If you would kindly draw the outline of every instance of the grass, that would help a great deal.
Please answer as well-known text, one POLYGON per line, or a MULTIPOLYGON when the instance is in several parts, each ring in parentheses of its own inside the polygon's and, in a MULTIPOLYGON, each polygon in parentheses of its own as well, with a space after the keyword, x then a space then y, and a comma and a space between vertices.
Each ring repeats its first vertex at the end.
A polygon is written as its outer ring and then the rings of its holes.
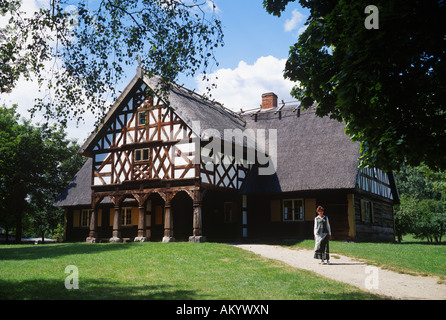
POLYGON ((308 271, 292 268, 282 263, 262 258, 249 252, 225 244, 207 243, 202 244, 184 243, 132 243, 110 244, 67 243, 63 244, 29 245, 0 245, 0 299, 110 299, 221 300, 233 299, 240 300, 337 299, 378 299, 379 297, 362 291, 352 286, 324 278, 308 271), (64 285, 67 274, 64 269, 69 265, 77 266, 79 273, 79 290, 67 290, 64 285))
MULTIPOLYGON (((366 260, 367 263, 379 266, 396 272, 426 276, 431 275, 438 276, 445 281, 446 277, 446 245, 442 244, 437 245, 415 239, 410 236, 406 236, 401 244, 395 243, 356 243, 336 241, 330 241, 330 252, 332 256, 338 254, 366 260)), ((314 241, 310 240, 305 240, 291 245, 291 247, 299 248, 314 249, 314 241)))

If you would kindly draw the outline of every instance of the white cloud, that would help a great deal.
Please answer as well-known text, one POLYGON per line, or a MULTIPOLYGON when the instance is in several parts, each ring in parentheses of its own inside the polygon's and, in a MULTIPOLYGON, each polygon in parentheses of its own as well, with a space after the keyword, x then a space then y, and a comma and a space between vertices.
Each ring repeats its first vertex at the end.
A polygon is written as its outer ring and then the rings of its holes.
MULTIPOLYGON (((306 20, 306 16, 300 12, 296 9, 295 8, 292 12, 292 16, 291 18, 286 20, 284 25, 284 29, 286 32, 290 32, 296 29, 306 20)), ((300 27, 302 28, 299 28, 298 34, 302 33, 305 29, 301 29, 305 27, 300 27)))
MULTIPOLYGON (((290 95, 290 91, 295 84, 291 80, 284 79, 283 75, 286 59, 278 59, 272 56, 260 57, 254 64, 250 65, 241 60, 235 69, 220 69, 210 75, 211 81, 217 84, 217 88, 211 91, 212 98, 221 103, 226 107, 238 112, 241 108, 245 110, 259 107, 261 103, 261 94, 269 92, 274 92, 278 97, 279 101, 283 100, 286 102, 293 100, 290 95)), ((201 81, 201 77, 195 79, 197 85, 198 92, 205 93, 207 84, 201 81)))
POLYGON ((210 13, 220 14, 222 13, 221 9, 217 6, 217 4, 215 0, 206 0, 206 4, 207 8, 210 13))

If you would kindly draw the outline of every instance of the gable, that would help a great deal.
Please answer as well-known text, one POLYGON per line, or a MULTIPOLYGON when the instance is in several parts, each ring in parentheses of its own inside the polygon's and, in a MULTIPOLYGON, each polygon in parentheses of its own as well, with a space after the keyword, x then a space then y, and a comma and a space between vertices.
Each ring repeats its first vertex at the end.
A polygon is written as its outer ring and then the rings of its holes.
MULTIPOLYGON (((240 115, 226 108, 222 105, 214 101, 210 101, 202 96, 180 86, 173 84, 166 97, 169 102, 169 108, 182 120, 184 124, 192 130, 196 136, 203 140, 207 140, 210 138, 207 134, 208 130, 215 130, 220 133, 221 139, 225 140, 224 132, 226 129, 245 130, 246 122, 240 115)), ((130 82, 108 112, 103 122, 91 136, 86 141, 79 151, 79 153, 85 156, 91 157, 92 153, 92 149, 98 140, 98 136, 103 135, 104 127, 110 124, 111 120, 119 110, 121 110, 133 95, 137 96, 135 106, 140 103, 138 96, 140 92, 150 93, 154 95, 155 105, 162 105, 163 101, 157 97, 156 91, 161 80, 157 77, 150 78, 144 75, 140 78, 136 75, 130 82)), ((242 143, 245 148, 247 143, 246 138, 242 143)), ((226 142, 232 143, 232 137, 226 142)), ((105 143, 110 143, 109 139, 105 143)), ((253 143, 253 140, 248 143, 253 143)))
POLYGON ((196 174, 193 159, 195 146, 192 140, 194 136, 191 129, 185 124, 171 108, 166 107, 160 98, 156 96, 150 88, 142 81, 137 81, 121 100, 119 104, 113 107, 106 120, 84 149, 84 153, 91 155, 93 159, 93 186, 122 184, 127 181, 134 181, 152 179, 171 179, 194 178, 196 174))
POLYGON ((110 110, 104 122, 82 147, 80 153, 92 157, 92 186, 118 185, 126 182, 189 179, 200 180, 204 183, 226 188, 239 189, 244 181, 249 165, 245 162, 241 163, 231 155, 225 155, 223 149, 219 152, 214 152, 212 158, 216 162, 209 162, 201 157, 202 151, 207 152, 206 145, 210 138, 214 141, 220 141, 208 136, 209 130, 218 133, 222 145, 247 144, 247 139, 233 141, 231 136, 226 142, 224 133, 226 129, 242 131, 244 122, 233 114, 226 110, 220 105, 211 103, 200 96, 184 88, 173 86, 169 96, 169 107, 164 103, 151 88, 157 85, 144 77, 133 80, 110 110))

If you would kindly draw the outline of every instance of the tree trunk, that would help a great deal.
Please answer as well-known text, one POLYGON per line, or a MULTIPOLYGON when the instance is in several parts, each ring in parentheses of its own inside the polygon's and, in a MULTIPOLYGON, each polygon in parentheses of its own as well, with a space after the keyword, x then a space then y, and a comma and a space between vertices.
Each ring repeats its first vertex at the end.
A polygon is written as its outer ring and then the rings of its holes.
POLYGON ((21 243, 22 235, 22 222, 24 207, 26 193, 23 187, 19 186, 16 191, 14 195, 14 199, 11 200, 16 202, 15 203, 16 223, 16 235, 15 242, 17 243, 21 243))
POLYGON ((17 219, 16 223, 16 227, 15 242, 17 243, 21 243, 22 233, 22 212, 16 212, 16 219, 17 219))

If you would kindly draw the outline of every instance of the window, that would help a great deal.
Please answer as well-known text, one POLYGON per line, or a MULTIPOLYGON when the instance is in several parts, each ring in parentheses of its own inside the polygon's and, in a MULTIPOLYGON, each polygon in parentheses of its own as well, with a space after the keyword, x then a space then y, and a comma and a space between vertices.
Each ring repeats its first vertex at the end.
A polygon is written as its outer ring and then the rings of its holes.
POLYGON ((147 112, 145 111, 141 111, 143 112, 138 112, 138 126, 141 126, 146 124, 147 122, 147 112))
POLYGON ((149 161, 149 157, 150 153, 149 149, 137 149, 136 151, 135 149, 135 154, 134 159, 135 157, 135 162, 149 161))
POLYGON ((122 208, 121 217, 121 225, 131 225, 132 219, 132 208, 130 207, 125 207, 127 208, 122 208))
POLYGON ((92 210, 90 209, 83 209, 81 213, 81 224, 79 224, 83 227, 89 227, 90 225, 90 219, 92 210))
POLYGON ((368 200, 361 200, 361 218, 362 222, 365 222, 374 223, 374 213, 373 202, 368 200))
POLYGON ((304 219, 304 215, 303 200, 301 199, 287 199, 283 201, 283 220, 286 221, 299 221, 304 219))
POLYGON ((233 222, 233 203, 231 202, 225 202, 224 205, 224 221, 225 223, 229 223, 233 222))

